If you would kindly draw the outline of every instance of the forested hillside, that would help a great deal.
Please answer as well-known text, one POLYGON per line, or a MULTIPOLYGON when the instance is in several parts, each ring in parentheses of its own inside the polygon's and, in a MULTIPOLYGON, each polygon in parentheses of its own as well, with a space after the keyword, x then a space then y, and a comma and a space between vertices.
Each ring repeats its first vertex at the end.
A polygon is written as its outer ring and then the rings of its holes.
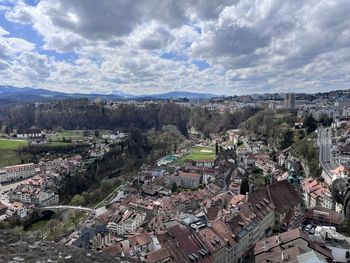
POLYGON ((154 128, 158 130, 165 125, 175 125, 183 135, 187 135, 187 128, 192 127, 205 134, 222 132, 228 129, 237 128, 240 123, 257 113, 257 109, 249 108, 238 110, 232 113, 228 112, 220 113, 201 108, 189 108, 178 105, 174 103, 168 103, 146 104, 141 107, 131 104, 111 105, 103 102, 97 103, 92 103, 87 99, 71 99, 67 100, 48 102, 38 105, 32 104, 17 104, 9 106, 4 106, 0 108, 0 125, 6 125, 8 129, 21 128, 26 129, 34 126, 44 129, 63 129, 67 130, 84 129, 128 129, 131 127, 138 128, 144 131, 154 128))

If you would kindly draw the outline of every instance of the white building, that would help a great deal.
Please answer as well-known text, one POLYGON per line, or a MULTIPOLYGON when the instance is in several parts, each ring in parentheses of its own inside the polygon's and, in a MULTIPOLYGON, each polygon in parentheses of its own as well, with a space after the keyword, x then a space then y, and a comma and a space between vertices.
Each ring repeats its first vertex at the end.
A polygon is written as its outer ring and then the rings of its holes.
POLYGON ((110 222, 107 224, 107 228, 118 235, 123 235, 127 233, 133 233, 137 231, 139 227, 143 224, 146 217, 146 213, 138 211, 133 211, 127 210, 119 220, 115 222, 110 222))
POLYGON ((0 170, 0 183, 5 182, 14 181, 30 177, 35 175, 35 165, 32 163, 27 163, 29 164, 25 164, 10 166, 8 166, 0 170))

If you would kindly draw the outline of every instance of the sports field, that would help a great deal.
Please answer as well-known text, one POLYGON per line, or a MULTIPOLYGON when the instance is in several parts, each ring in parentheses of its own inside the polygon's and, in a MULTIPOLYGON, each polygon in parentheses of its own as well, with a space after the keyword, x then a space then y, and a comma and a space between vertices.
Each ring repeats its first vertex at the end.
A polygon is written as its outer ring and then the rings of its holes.
POLYGON ((210 147, 193 147, 190 153, 185 155, 180 158, 179 162, 182 163, 186 160, 213 160, 216 158, 215 149, 210 147))

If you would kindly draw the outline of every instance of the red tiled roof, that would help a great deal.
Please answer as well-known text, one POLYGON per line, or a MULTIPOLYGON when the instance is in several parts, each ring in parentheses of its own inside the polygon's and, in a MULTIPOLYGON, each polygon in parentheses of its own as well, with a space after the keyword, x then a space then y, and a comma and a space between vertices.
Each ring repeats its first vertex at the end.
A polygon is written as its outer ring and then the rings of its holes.
POLYGON ((288 181, 287 180, 283 180, 269 185, 266 187, 268 191, 269 196, 277 211, 281 213, 287 212, 289 209, 293 208, 298 205, 301 204, 302 200, 299 194, 294 188, 292 184, 288 181))
POLYGON ((170 257, 170 254, 167 249, 163 248, 162 248, 158 250, 147 254, 146 257, 146 262, 149 263, 155 263, 166 259, 170 257))
POLYGON ((314 250, 330 259, 334 258, 333 257, 331 251, 326 247, 318 244, 312 241, 306 233, 302 230, 298 228, 282 233, 276 236, 273 236, 257 242, 254 249, 254 255, 256 256, 262 254, 269 253, 270 250, 278 249, 281 245, 286 246, 288 243, 298 239, 302 239, 307 242, 309 247, 314 250), (264 251, 264 247, 266 243, 268 247, 268 251, 264 251))

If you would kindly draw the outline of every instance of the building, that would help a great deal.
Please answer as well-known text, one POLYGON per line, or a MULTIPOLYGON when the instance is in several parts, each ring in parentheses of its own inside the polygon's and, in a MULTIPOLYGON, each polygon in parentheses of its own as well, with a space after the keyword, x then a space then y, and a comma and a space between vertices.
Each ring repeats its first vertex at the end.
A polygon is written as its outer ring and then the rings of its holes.
POLYGON ((289 109, 294 109, 295 107, 295 93, 287 93, 286 95, 285 93, 284 100, 284 108, 289 109))
POLYGON ((0 183, 14 181, 19 180, 33 176, 36 174, 35 167, 36 169, 35 164, 31 163, 27 163, 29 164, 25 164, 10 166, 8 166, 0 170, 0 183))
POLYGON ((242 251, 239 246, 239 242, 237 242, 235 236, 232 231, 226 223, 220 219, 216 219, 218 220, 215 220, 210 223, 211 227, 211 228, 221 239, 225 240, 226 244, 226 261, 221 261, 227 263, 231 262, 235 262, 235 258, 236 260, 242 251))
POLYGON ((46 206, 53 205, 57 205, 59 202, 59 196, 53 190, 49 189, 41 189, 41 187, 37 185, 25 184, 20 184, 13 190, 9 193, 9 198, 11 203, 17 201, 27 205, 46 206))
POLYGON ((304 215, 306 221, 314 225, 321 226, 325 226, 323 225, 330 226, 334 226, 338 227, 342 225, 344 221, 344 217, 343 214, 327 208, 321 207, 314 207, 306 210, 304 215))
POLYGON ((339 110, 333 107, 321 107, 319 108, 315 108, 310 110, 310 114, 317 120, 319 120, 323 117, 326 116, 329 118, 334 119, 340 115, 339 110))
POLYGON ((190 263, 195 262, 199 263, 214 262, 212 256, 209 251, 197 235, 192 232, 188 227, 182 224, 178 223, 171 227, 167 231, 157 234, 156 236, 160 244, 163 248, 167 249, 170 254, 173 263, 190 263))
POLYGON ((226 243, 224 239, 223 239, 218 235, 209 227, 204 227, 206 228, 203 228, 198 231, 198 235, 201 240, 209 251, 213 259, 212 262, 218 262, 216 263, 226 262, 227 256, 227 252, 226 243))
POLYGON ((167 249, 162 248, 161 249, 154 251, 151 252, 145 255, 146 261, 146 263, 160 263, 171 262, 170 254, 167 249))
MULTIPOLYGON (((271 203, 275 209, 274 210, 274 220, 273 229, 280 229, 281 225, 287 216, 295 211, 300 209, 302 203, 302 199, 291 183, 287 180, 283 180, 281 181, 265 186, 267 187, 260 188, 248 194, 248 202, 255 203, 255 207, 263 212, 266 207, 268 203, 271 203)), ((265 226, 269 226, 271 219, 266 219, 266 222, 265 226)), ((269 215, 268 209, 265 214, 269 215)), ((269 229, 265 228, 267 230, 269 229)))
POLYGON ((307 178, 305 179, 304 179, 301 186, 302 190, 304 204, 306 208, 318 207, 322 207, 330 209, 334 209, 335 207, 335 203, 332 196, 331 192, 329 188, 326 184, 317 182, 315 179, 311 178, 307 178))
POLYGON ((347 167, 349 167, 350 165, 350 143, 346 143, 346 144, 339 145, 338 148, 336 155, 336 159, 338 163, 347 167))
POLYGON ((193 166, 198 167, 202 167, 213 168, 215 164, 215 160, 209 159, 202 159, 200 160, 185 160, 184 165, 185 163, 185 167, 191 167, 193 166))
POLYGON ((179 172, 179 174, 177 175, 170 175, 166 177, 166 185, 170 187, 175 183, 178 187, 194 189, 194 188, 198 188, 202 180, 202 176, 201 174, 193 173, 189 173, 179 172))
POLYGON ((300 263, 311 262, 332 262, 333 258, 332 251, 323 244, 318 243, 311 240, 307 233, 302 230, 298 228, 261 240, 256 243, 254 250, 255 262, 263 263, 266 262, 296 262, 300 263), (318 260, 314 261, 304 260, 311 257, 305 254, 310 252, 313 254, 312 259, 316 258, 318 260))
POLYGON ((110 234, 105 226, 101 225, 100 225, 93 228, 85 228, 81 230, 79 238, 75 240, 72 244, 72 245, 80 248, 89 249, 93 248, 94 249, 101 249, 106 246, 111 245, 111 238, 110 234))
POLYGON ((30 128, 32 129, 25 130, 19 129, 17 132, 17 138, 28 138, 30 139, 41 138, 43 134, 42 130, 34 128, 30 128))
POLYGON ((139 227, 143 224, 146 217, 146 213, 143 212, 126 210, 121 217, 114 221, 112 221, 107 224, 107 228, 112 232, 116 233, 118 235, 123 235, 127 233, 132 233, 136 232, 139 227))

